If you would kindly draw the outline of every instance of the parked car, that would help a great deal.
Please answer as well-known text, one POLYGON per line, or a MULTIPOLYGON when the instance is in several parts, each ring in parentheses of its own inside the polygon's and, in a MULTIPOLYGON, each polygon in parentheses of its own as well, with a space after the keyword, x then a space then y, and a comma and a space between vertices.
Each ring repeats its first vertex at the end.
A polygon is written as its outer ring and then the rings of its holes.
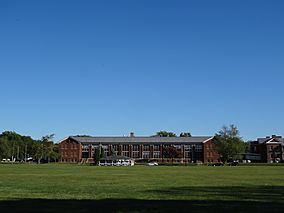
POLYGON ((151 166, 158 166, 158 163, 156 162, 149 162, 148 165, 151 166))

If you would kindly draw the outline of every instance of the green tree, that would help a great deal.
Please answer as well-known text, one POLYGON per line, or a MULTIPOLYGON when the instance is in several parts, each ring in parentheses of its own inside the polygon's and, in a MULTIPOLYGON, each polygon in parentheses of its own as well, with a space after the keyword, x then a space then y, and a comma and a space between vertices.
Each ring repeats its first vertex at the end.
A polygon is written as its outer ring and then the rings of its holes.
POLYGON ((35 156, 37 160, 38 163, 40 163, 42 159, 49 163, 51 161, 55 161, 59 158, 58 149, 58 145, 54 144, 53 140, 54 136, 54 134, 50 134, 50 135, 43 136, 38 142, 39 143, 35 144, 35 156))
POLYGON ((11 154, 11 150, 9 146, 8 141, 2 138, 0 138, 0 158, 1 160, 4 159, 10 158, 11 154))
POLYGON ((163 154, 165 159, 166 158, 170 158, 173 164, 173 159, 176 158, 180 158, 182 154, 181 153, 181 152, 177 150, 174 146, 167 146, 169 147, 164 147, 163 154))
POLYGON ((241 154, 245 152, 247 148, 247 144, 243 141, 239 134, 239 131, 236 126, 232 124, 228 128, 227 126, 223 126, 221 130, 216 134, 214 138, 215 150, 219 153, 221 161, 224 163, 228 161, 230 159, 238 160, 242 158, 241 154))
POLYGON ((39 165, 44 155, 44 144, 40 141, 38 141, 38 142, 34 144, 35 154, 34 152, 34 157, 37 161, 39 165))
POLYGON ((52 140, 54 136, 54 134, 49 135, 45 136, 40 140, 35 140, 28 136, 23 136, 14 132, 10 131, 6 131, 0 134, 0 159, 6 158, 10 158, 11 160, 15 159, 19 161, 26 161, 27 157, 32 157, 39 162, 43 158, 48 160, 54 160, 58 158, 58 150, 57 145, 54 144, 52 140))
POLYGON ((32 150, 33 144, 36 141, 31 138, 32 137, 27 136, 23 136, 11 131, 6 131, 1 134, 0 135, 0 146, 1 152, 0 157, 5 156, 5 158, 9 158, 14 159, 21 161, 25 160, 27 156, 32 154, 32 150))
POLYGON ((94 154, 94 160, 96 165, 98 165, 100 159, 104 157, 104 150, 101 144, 99 144, 99 146, 95 149, 94 154))
POLYGON ((112 146, 110 148, 109 155, 112 156, 116 156, 117 154, 112 146))
POLYGON ((176 137, 176 134, 174 132, 160 131, 156 133, 156 136, 163 137, 176 137))

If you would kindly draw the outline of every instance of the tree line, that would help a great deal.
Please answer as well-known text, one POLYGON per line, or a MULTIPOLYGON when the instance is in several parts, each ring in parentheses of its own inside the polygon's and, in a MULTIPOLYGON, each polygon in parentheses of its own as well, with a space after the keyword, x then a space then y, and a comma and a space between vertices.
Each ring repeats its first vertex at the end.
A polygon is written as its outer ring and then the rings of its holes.
POLYGON ((35 140, 28 136, 23 136, 14 132, 10 131, 6 131, 0 134, 0 160, 19 161, 23 162, 32 161, 39 162, 37 163, 44 162, 52 162, 57 161, 59 157, 58 148, 58 144, 54 144, 53 140, 54 134, 48 135, 43 137, 39 140, 35 140))

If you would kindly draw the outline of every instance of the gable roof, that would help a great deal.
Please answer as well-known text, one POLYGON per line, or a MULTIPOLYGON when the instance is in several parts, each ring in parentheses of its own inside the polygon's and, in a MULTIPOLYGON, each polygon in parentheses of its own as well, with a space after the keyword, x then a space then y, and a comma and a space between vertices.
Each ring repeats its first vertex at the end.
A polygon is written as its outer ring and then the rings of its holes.
POLYGON ((188 137, 85 137, 71 136, 70 138, 80 143, 86 144, 91 143, 142 143, 205 143, 209 140, 213 138, 212 136, 208 136, 188 137))
POLYGON ((264 138, 258 138, 257 141, 259 144, 270 143, 284 143, 284 138, 280 137, 268 137, 264 138))

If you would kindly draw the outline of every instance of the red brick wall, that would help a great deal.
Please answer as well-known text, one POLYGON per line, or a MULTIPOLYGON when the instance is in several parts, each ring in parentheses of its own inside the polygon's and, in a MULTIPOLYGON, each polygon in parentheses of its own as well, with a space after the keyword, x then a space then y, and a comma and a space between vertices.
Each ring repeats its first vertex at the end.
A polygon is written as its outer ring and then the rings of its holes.
POLYGON ((78 143, 69 138, 65 139, 67 140, 62 141, 59 145, 59 149, 60 161, 63 162, 80 162, 82 157, 81 155, 82 153, 82 148, 81 144, 78 143))
POLYGON ((203 161, 204 163, 213 162, 219 162, 220 156, 215 150, 215 146, 212 138, 211 140, 210 140, 203 144, 203 161))
POLYGON ((271 162, 275 162, 276 159, 282 160, 281 151, 281 145, 279 144, 266 144, 265 150, 266 152, 265 154, 266 158, 265 157, 266 162, 270 163, 271 162))

